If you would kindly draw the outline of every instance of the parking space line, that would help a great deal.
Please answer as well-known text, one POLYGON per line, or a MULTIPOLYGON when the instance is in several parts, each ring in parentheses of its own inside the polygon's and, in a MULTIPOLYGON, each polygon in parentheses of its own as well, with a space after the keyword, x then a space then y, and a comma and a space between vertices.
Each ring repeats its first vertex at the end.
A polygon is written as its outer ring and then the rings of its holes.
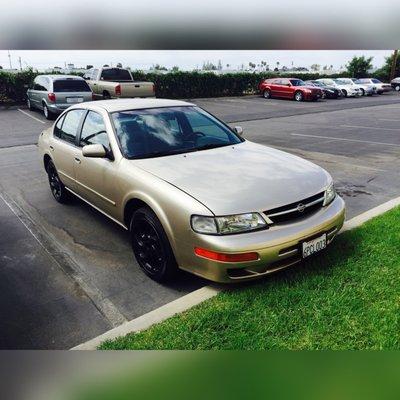
POLYGON ((83 274, 78 266, 74 266, 74 263, 70 258, 67 267, 63 266, 64 262, 61 261, 60 257, 63 253, 57 250, 49 248, 49 244, 46 245, 46 238, 41 231, 40 227, 36 225, 23 209, 5 193, 0 193, 0 198, 8 207, 33 237, 41 247, 52 260, 65 274, 73 283, 78 285, 95 307, 113 327, 119 326, 127 321, 125 317, 111 301, 103 295, 99 289, 92 283, 88 283, 87 277, 83 274))
POLYGON ((381 118, 377 120, 384 121, 399 122, 400 120, 400 119, 391 119, 381 118))
POLYGON ((26 115, 31 118, 43 124, 47 123, 33 116, 19 108, 18 107, 18 111, 19 111, 25 115, 26 115))
POLYGON ((400 144, 396 144, 380 142, 370 141, 361 140, 344 138, 332 137, 331 137, 316 135, 303 134, 291 133, 292 136, 309 137, 323 139, 328 139, 332 140, 345 141, 363 143, 375 145, 383 145, 393 147, 400 147, 400 144))
POLYGON ((340 125, 341 127, 348 128, 359 128, 363 129, 380 130, 378 131, 382 130, 399 131, 400 133, 400 128, 390 128, 372 127, 365 126, 351 125, 340 125))

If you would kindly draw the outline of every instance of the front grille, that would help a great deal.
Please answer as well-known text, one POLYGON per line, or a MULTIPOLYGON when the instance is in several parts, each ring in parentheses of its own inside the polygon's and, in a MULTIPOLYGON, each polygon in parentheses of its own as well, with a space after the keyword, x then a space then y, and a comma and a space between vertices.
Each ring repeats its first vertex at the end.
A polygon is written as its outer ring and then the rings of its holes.
POLYGON ((317 194, 290 204, 265 211, 264 212, 269 219, 275 224, 282 223, 295 220, 306 216, 311 214, 317 211, 322 207, 324 199, 324 192, 322 192, 317 194), (304 207, 299 207, 300 204, 304 207))

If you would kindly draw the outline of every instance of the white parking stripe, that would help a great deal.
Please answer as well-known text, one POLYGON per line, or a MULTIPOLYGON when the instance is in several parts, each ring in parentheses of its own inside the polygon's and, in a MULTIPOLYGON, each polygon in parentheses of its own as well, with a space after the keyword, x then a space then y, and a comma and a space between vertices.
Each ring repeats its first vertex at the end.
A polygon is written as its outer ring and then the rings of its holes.
POLYGON ((351 125, 340 125, 341 127, 346 128, 354 128, 378 130, 380 131, 382 130, 399 131, 400 133, 400 128, 390 128, 372 127, 365 126, 351 125))
POLYGON ((381 121, 386 121, 399 122, 400 120, 400 119, 393 119, 379 118, 381 119, 377 119, 381 121))
POLYGON ((345 141, 363 143, 377 145, 383 145, 393 147, 400 147, 400 144, 396 144, 380 142, 370 141, 342 138, 334 137, 330 137, 317 135, 299 134, 295 133, 291 133, 292 136, 310 137, 322 139, 328 139, 332 140, 345 141))
POLYGON ((22 110, 18 108, 19 111, 24 114, 40 123, 44 124, 47 123, 37 118, 22 110))

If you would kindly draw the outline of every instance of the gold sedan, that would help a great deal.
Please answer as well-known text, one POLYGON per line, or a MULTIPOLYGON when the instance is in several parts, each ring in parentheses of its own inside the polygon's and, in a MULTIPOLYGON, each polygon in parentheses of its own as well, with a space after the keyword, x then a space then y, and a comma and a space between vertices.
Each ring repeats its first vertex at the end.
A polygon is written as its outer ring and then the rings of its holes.
POLYGON ((343 225, 345 214, 344 202, 335 192, 331 176, 320 167, 296 156, 243 139, 240 126, 232 129, 216 118, 193 104, 180 101, 156 99, 129 99, 92 102, 72 106, 61 115, 52 127, 40 134, 39 147, 53 196, 60 203, 66 202, 72 194, 82 199, 130 232, 133 251, 139 265, 146 274, 157 281, 171 279, 179 268, 217 282, 232 282, 254 279, 289 266, 324 249, 333 239, 343 225))

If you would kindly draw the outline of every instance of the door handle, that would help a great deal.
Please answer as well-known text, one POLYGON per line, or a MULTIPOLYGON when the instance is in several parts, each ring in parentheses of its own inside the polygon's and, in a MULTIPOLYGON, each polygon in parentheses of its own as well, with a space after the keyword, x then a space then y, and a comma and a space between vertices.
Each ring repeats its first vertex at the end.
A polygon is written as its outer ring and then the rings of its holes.
POLYGON ((79 165, 81 162, 81 160, 77 157, 73 158, 75 159, 75 163, 76 161, 79 165))
POLYGON ((51 151, 54 151, 54 147, 50 145, 49 147, 51 151))
POLYGON ((136 88, 139 88, 141 86, 139 85, 135 85, 136 88))

